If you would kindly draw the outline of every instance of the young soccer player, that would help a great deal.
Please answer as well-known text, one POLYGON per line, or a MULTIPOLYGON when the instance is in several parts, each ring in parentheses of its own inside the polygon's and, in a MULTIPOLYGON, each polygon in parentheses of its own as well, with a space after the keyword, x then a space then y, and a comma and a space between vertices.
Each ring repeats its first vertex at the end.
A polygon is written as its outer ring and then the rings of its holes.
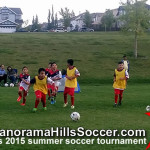
POLYGON ((126 84, 128 77, 129 79, 129 75, 127 71, 127 70, 124 69, 124 65, 123 62, 118 62, 118 67, 119 68, 115 69, 114 76, 114 81, 113 85, 115 96, 115 102, 114 107, 117 107, 118 95, 119 97, 119 101, 118 105, 121 106, 122 99, 123 97, 123 92, 125 88, 126 90, 126 84))
MULTIPOLYGON (((52 64, 54 62, 49 62, 48 66, 49 67, 45 69, 46 73, 47 76, 51 76, 50 75, 52 64)), ((51 90, 52 86, 51 84, 47 84, 48 92, 48 100, 50 100, 52 92, 52 88, 51 90)))
POLYGON ((67 61, 67 65, 68 69, 67 67, 66 79, 65 83, 64 98, 64 107, 66 107, 68 105, 67 100, 67 95, 68 93, 71 97, 71 109, 74 109, 74 90, 77 86, 77 77, 81 76, 80 75, 80 74, 76 67, 74 66, 73 65, 73 61, 74 63, 73 59, 68 59, 67 61))
POLYGON ((57 103, 56 102, 56 97, 58 90, 58 89, 60 82, 59 81, 62 77, 61 70, 60 72, 57 68, 57 64, 54 62, 53 61, 50 72, 49 73, 49 77, 51 77, 51 78, 54 82, 55 83, 55 87, 53 86, 51 86, 52 92, 51 100, 51 104, 57 103))
POLYGON ((35 76, 30 82, 30 84, 34 84, 33 87, 36 97, 35 103, 35 107, 33 108, 33 112, 36 112, 37 110, 38 105, 40 101, 41 101, 43 105, 43 109, 46 110, 47 110, 46 105, 46 99, 47 89, 48 91, 47 86, 47 84, 54 84, 54 80, 53 82, 50 78, 47 77, 45 73, 46 73, 45 69, 44 68, 40 68, 38 71, 38 76, 35 76))
POLYGON ((28 73, 28 69, 25 65, 22 69, 22 72, 19 77, 20 78, 19 89, 18 94, 19 96, 17 100, 19 103, 23 95, 23 103, 22 103, 19 105, 25 106, 26 98, 28 89, 30 82, 30 75, 28 73))

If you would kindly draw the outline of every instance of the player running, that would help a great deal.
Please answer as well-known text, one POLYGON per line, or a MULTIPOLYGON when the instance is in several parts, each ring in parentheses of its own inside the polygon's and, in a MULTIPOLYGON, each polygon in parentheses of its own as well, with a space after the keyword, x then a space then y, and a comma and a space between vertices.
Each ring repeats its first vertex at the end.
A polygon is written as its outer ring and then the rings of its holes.
POLYGON ((66 107, 68 105, 67 98, 68 93, 71 97, 71 109, 74 109, 74 91, 77 86, 77 77, 81 76, 80 75, 80 74, 76 67, 74 66, 73 65, 73 61, 72 59, 68 59, 67 61, 67 65, 68 69, 67 67, 66 79, 65 83, 64 98, 64 107, 66 107))
POLYGON ((19 105, 25 106, 27 93, 28 92, 28 88, 30 83, 30 75, 28 73, 28 69, 25 65, 22 69, 22 72, 19 77, 20 78, 19 89, 18 94, 19 96, 17 100, 19 103, 22 98, 23 95, 23 103, 22 103, 19 105))
POLYGON ((118 95, 119 97, 119 101, 118 105, 121 106, 122 99, 123 97, 123 93, 124 89, 126 89, 127 78, 128 79, 129 79, 129 75, 127 71, 127 70, 124 69, 124 65, 123 62, 118 62, 118 67, 119 68, 115 69, 114 77, 114 81, 113 85, 115 96, 115 102, 114 107, 117 107, 118 95))

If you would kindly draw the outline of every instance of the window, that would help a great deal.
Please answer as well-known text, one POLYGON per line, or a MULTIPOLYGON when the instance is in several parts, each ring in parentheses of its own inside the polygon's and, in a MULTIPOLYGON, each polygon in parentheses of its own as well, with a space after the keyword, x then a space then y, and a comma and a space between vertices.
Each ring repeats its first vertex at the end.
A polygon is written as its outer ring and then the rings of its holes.
POLYGON ((2 20, 7 20, 8 18, 8 14, 2 14, 2 20))

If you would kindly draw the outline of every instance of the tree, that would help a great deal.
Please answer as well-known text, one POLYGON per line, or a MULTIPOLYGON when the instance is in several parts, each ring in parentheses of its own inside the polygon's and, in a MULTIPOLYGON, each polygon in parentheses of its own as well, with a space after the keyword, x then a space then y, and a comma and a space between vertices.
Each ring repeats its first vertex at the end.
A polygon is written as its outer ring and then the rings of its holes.
POLYGON ((146 30, 150 27, 150 11, 148 10, 146 2, 148 0, 139 0, 141 1, 133 0, 128 0, 128 2, 126 3, 122 3, 123 12, 121 16, 119 18, 119 23, 120 21, 122 31, 129 32, 127 31, 133 32, 134 36, 134 57, 137 58, 138 54, 137 46, 138 44, 138 36, 142 34, 146 30))
POLYGON ((87 9, 84 15, 83 21, 86 26, 87 27, 91 27, 92 21, 92 19, 89 11, 87 9))
POLYGON ((51 28, 51 22, 50 17, 51 19, 51 13, 49 8, 48 13, 48 18, 47 16, 48 21, 47 30, 50 30, 51 28))
POLYGON ((36 28, 39 32, 40 31, 40 27, 38 19, 38 16, 36 15, 35 19, 33 15, 32 26, 31 30, 34 31, 36 28))
POLYGON ((52 8, 51 21, 51 26, 53 29, 55 22, 54 15, 54 11, 53 6, 52 4, 52 8))
POLYGON ((115 20, 112 10, 108 10, 110 9, 106 10, 106 11, 101 20, 102 26, 105 27, 105 32, 108 27, 111 32, 111 29, 113 25, 113 24, 115 21, 115 20))
POLYGON ((67 7, 64 9, 61 8, 61 12, 60 10, 59 12, 63 19, 63 23, 65 28, 69 27, 70 26, 70 22, 73 15, 74 16, 75 15, 73 11, 71 13, 70 11, 67 7))
POLYGON ((58 21, 57 12, 55 15, 55 28, 59 27, 58 26, 58 21))

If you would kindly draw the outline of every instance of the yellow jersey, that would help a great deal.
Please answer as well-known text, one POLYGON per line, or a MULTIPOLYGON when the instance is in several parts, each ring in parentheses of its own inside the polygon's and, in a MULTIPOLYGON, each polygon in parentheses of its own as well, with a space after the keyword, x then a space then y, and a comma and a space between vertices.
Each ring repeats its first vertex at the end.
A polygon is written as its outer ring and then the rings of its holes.
POLYGON ((38 90, 45 94, 47 94, 48 89, 47 88, 47 76, 44 76, 46 77, 42 80, 39 79, 38 76, 35 76, 35 79, 36 81, 33 86, 34 91, 37 91, 38 90))
MULTIPOLYGON (((65 87, 74 88, 78 87, 77 86, 77 79, 75 78, 71 80, 70 80, 66 78, 65 85, 65 87)), ((74 69, 69 70, 69 68, 67 68, 67 76, 71 77, 75 77, 75 75, 76 67, 72 68, 74 69)))
POLYGON ((116 68, 115 71, 116 80, 113 85, 114 88, 117 89, 122 89, 122 90, 126 88, 126 79, 122 80, 119 79, 121 78, 125 78, 126 77, 125 73, 125 69, 121 70, 123 71, 118 71, 116 68))

